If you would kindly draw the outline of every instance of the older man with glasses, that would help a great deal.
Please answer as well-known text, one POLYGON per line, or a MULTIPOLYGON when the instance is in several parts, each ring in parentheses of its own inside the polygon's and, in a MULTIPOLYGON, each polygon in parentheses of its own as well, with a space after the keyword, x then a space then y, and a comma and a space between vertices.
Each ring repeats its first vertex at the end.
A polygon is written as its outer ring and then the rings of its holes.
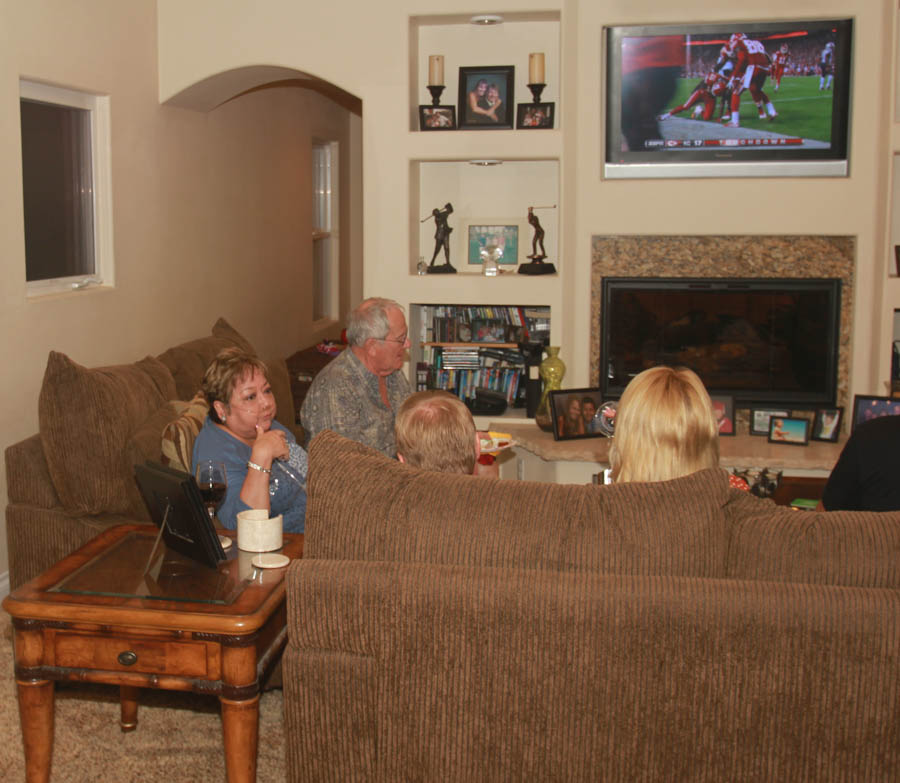
POLYGON ((394 425, 397 410, 412 391, 402 369, 409 343, 407 326, 402 306, 390 299, 371 298, 364 301, 350 313, 346 326, 349 348, 322 370, 315 378, 301 408, 301 421, 307 436, 307 444, 318 433, 327 429, 376 449, 392 457, 396 456, 394 425))

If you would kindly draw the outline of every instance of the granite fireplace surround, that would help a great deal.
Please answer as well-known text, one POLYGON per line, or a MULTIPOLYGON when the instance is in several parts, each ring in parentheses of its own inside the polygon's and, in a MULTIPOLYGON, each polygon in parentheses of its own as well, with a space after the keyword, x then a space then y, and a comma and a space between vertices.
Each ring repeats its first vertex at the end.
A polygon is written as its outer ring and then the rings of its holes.
MULTIPOLYGON (((752 235, 730 236, 596 236, 592 237, 591 316, 591 383, 599 383, 599 358, 602 281, 606 276, 627 277, 841 278, 842 282, 840 335, 838 360, 837 405, 845 408, 845 426, 848 420, 849 356, 854 292, 855 238, 847 236, 770 236, 752 235)), ((749 431, 748 410, 737 410, 736 429, 739 435, 749 431)), ((811 411, 795 414, 812 416, 811 411)))

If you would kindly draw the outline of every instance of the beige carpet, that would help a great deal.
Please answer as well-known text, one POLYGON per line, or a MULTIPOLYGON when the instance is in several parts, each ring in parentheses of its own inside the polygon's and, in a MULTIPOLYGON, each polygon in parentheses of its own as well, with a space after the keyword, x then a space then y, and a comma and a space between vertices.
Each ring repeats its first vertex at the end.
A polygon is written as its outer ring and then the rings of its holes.
MULTIPOLYGON (((137 731, 123 734, 119 728, 118 688, 72 684, 59 684, 56 689, 55 736, 51 776, 53 782, 109 781, 117 783, 175 783, 179 781, 225 781, 221 723, 217 699, 213 697, 148 690, 141 691, 137 731)), ((12 635, 9 615, 0 609, 0 781, 7 783, 24 780, 24 761, 13 672, 12 635)), ((264 692, 261 699, 258 782, 285 780, 285 755, 281 689, 264 692)))

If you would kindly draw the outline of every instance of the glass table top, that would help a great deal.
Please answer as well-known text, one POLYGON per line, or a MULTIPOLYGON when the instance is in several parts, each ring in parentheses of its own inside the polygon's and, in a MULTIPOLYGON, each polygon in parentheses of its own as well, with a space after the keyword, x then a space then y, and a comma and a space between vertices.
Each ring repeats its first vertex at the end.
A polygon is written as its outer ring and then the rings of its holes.
POLYGON ((213 569, 169 549, 151 532, 130 532, 118 542, 51 587, 48 591, 59 593, 163 600, 226 605, 232 603, 259 572, 250 562, 257 553, 240 551, 235 544, 226 550, 227 559, 213 569))

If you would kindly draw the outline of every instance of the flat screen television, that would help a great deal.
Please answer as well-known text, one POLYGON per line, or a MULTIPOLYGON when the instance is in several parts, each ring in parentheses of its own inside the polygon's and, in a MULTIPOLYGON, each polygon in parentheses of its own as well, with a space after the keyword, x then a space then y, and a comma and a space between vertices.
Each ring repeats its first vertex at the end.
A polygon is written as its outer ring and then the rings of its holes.
POLYGON ((607 277, 603 279, 600 332, 599 383, 604 399, 620 397, 631 377, 653 365, 686 366, 698 373, 711 395, 732 395, 737 405, 800 408, 834 406, 836 396, 841 304, 841 281, 837 279, 717 279, 607 277))
POLYGON ((732 22, 712 24, 650 25, 606 28, 606 119, 604 176, 608 178, 847 176, 852 52, 852 21, 848 19, 732 22))

